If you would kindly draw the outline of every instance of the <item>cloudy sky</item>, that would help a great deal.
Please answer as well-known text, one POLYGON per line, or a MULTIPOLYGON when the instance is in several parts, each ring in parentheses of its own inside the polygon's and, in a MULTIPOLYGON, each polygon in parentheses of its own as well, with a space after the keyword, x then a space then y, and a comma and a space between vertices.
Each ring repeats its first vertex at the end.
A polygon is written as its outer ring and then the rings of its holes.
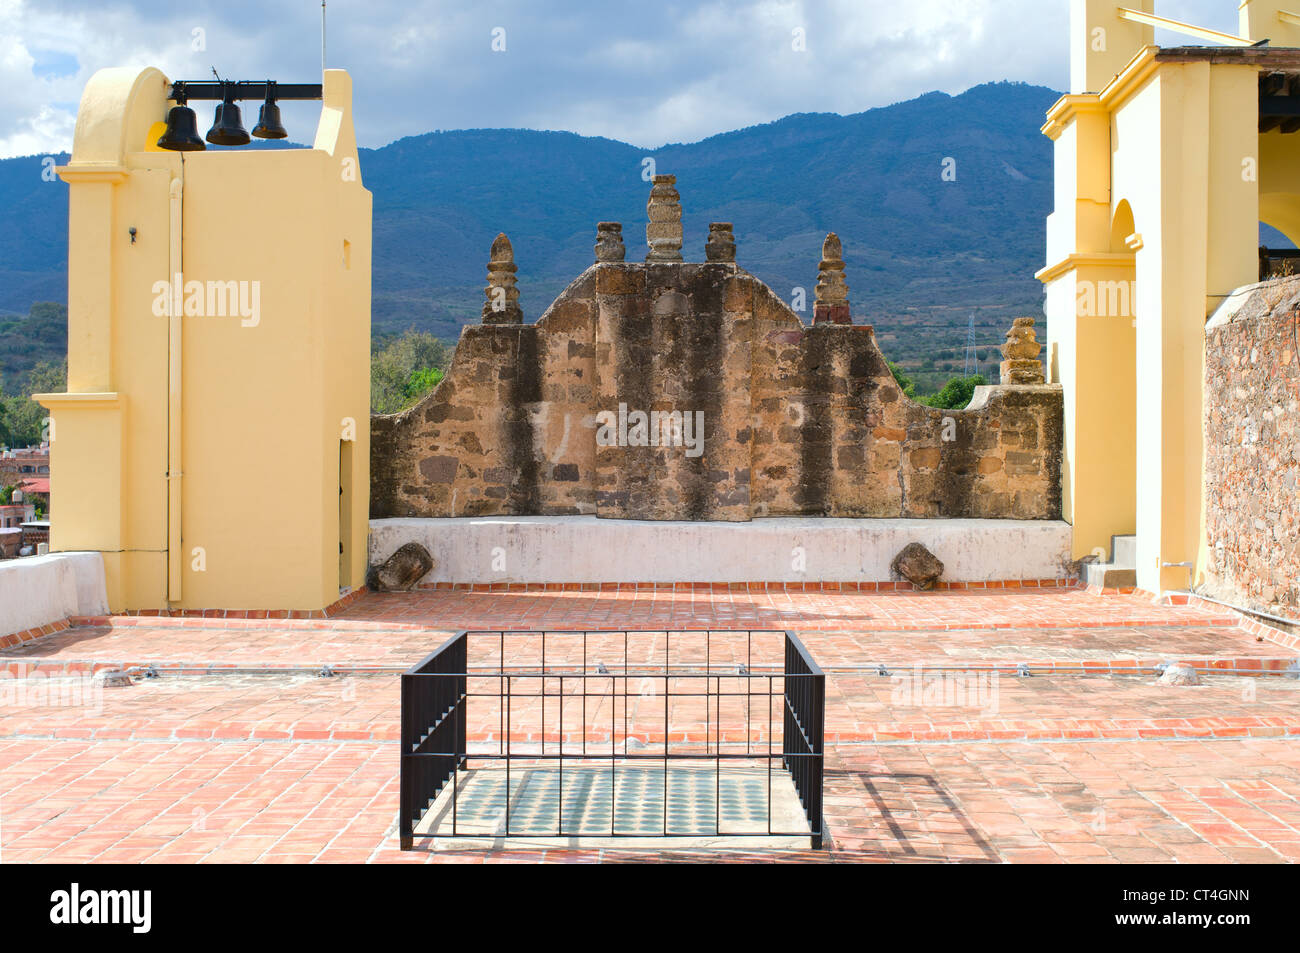
MULTIPOLYGON (((329 0, 328 62, 353 73, 360 144, 377 147, 404 136, 440 129, 507 127, 566 130, 656 147, 810 111, 852 113, 938 90, 956 94, 981 82, 1011 78, 1061 89, 1068 83, 1067 0, 548 0, 329 0)), ((228 78, 316 82, 320 64, 320 0, 0 0, 0 157, 69 149, 80 91, 93 71, 106 66, 158 66, 171 78, 208 79, 213 67, 228 78)), ((1236 0, 1160 0, 1159 14, 1230 32, 1236 29, 1236 0)), ((286 123, 295 139, 309 139, 315 121, 298 105, 286 108, 286 123)), ((1177 37, 1157 35, 1157 41, 1177 45, 1177 37)))

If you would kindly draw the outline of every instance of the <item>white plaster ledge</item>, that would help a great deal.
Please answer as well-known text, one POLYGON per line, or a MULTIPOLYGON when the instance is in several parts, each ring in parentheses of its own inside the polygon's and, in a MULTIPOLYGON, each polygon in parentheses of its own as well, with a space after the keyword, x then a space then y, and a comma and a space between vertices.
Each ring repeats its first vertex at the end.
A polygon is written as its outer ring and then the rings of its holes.
POLYGON ((609 520, 592 517, 494 517, 450 519, 390 518, 370 521, 370 563, 382 562, 403 544, 416 541, 428 549, 436 564, 422 583, 761 582, 812 582, 891 581, 891 560, 910 542, 921 542, 945 563, 944 582, 1065 579, 1071 559, 1072 528, 1066 522, 962 519, 847 519, 773 518, 742 522, 665 522, 609 520))

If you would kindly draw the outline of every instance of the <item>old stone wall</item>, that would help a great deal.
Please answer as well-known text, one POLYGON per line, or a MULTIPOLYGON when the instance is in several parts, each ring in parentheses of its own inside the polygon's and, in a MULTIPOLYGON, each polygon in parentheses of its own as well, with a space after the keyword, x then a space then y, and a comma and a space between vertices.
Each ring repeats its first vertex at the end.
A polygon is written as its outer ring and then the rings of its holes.
POLYGON ((1207 578, 1204 588, 1207 594, 1240 605, 1275 610, 1291 618, 1300 606, 1300 442, 1300 348, 1296 329, 1300 313, 1300 277, 1260 283, 1242 300, 1230 303, 1207 325, 1205 359, 1205 474, 1207 578))
POLYGON ((984 387, 966 411, 935 410, 907 399, 897 387, 870 327, 832 321, 806 325, 770 289, 732 262, 689 263, 600 261, 573 282, 535 324, 491 323, 465 328, 446 378, 422 403, 402 414, 372 418, 371 517, 587 514, 620 519, 742 521, 765 516, 886 517, 953 517, 1059 519, 1062 397, 1057 386, 1023 385, 984 387), (694 450, 684 432, 694 420, 702 420, 703 437, 694 450), (636 413, 656 413, 676 416, 638 429, 636 413))

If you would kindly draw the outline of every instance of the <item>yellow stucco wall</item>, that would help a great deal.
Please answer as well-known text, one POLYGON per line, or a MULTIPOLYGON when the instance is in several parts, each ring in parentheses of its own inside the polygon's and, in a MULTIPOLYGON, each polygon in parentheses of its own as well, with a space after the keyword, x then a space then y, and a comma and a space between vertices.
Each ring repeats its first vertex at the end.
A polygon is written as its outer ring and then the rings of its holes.
POLYGON ((359 585, 364 575, 368 483, 371 197, 361 180, 351 116, 351 82, 345 71, 326 70, 321 118, 312 149, 169 152, 154 148, 166 111, 167 80, 158 70, 97 72, 83 95, 71 161, 60 172, 70 185, 69 274, 69 394, 39 397, 52 413, 51 490, 59 514, 52 526, 52 549, 104 552, 112 609, 181 608, 319 609, 337 600, 341 585, 359 585), (182 294, 196 312, 172 318, 165 284, 179 263, 184 282, 203 282, 203 295, 182 294), (207 294, 208 282, 235 282, 249 313, 219 313, 207 294))
MULTIPOLYGON (((1056 207, 1048 222, 1048 266, 1038 274, 1047 286, 1048 343, 1053 377, 1065 390, 1065 513, 1074 526, 1076 558, 1108 549, 1111 535, 1137 533, 1138 586, 1153 591, 1184 589, 1197 582, 1204 564, 1202 398, 1205 317, 1234 289, 1257 278, 1257 221, 1270 216, 1300 231, 1300 215, 1286 184, 1300 182, 1291 170, 1294 160, 1257 131, 1258 66, 1244 63, 1158 59, 1155 46, 1134 50, 1124 67, 1095 93, 1068 94, 1050 110, 1044 132, 1056 142, 1056 207), (1128 310, 1112 307, 1103 314, 1088 313, 1082 302, 1107 298, 1098 288, 1132 281, 1128 310)), ((1094 64, 1103 70, 1115 58, 1113 50, 1094 64)), ((1075 49, 1087 49, 1076 34, 1075 49)))
POLYGON ((1239 4, 1239 35, 1254 42, 1270 38, 1272 47, 1300 47, 1300 25, 1281 20, 1278 14, 1284 11, 1290 13, 1300 12, 1300 6, 1293 0, 1242 0, 1239 4))
POLYGON ((1071 0, 1071 93, 1097 93, 1126 66, 1136 50, 1153 42, 1154 32, 1152 27, 1123 19, 1119 15, 1119 8, 1124 7, 1146 13, 1154 13, 1155 0, 1128 0, 1122 4, 1114 0, 1071 0))

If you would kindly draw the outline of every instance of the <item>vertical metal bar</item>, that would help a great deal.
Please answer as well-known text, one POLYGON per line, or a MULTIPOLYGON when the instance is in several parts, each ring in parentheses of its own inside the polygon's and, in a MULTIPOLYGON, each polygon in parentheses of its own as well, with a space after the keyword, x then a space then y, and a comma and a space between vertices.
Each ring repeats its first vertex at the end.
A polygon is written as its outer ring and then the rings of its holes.
POLYGON ((582 757, 586 758, 586 631, 582 632, 582 757))
POLYGON ((772 708, 774 692, 773 676, 768 675, 768 693, 767 746, 768 750, 767 759, 767 824, 768 834, 772 833, 772 778, 773 748, 773 715, 772 708))
POLYGON ((665 668, 664 705, 664 720, 663 741, 664 749, 663 772, 663 835, 667 837, 668 827, 667 823, 668 817, 668 780, 669 720, 669 694, 670 690, 667 664, 665 668))
POLYGON ((505 735, 506 755, 505 812, 505 837, 509 838, 510 820, 511 790, 510 785, 511 751, 510 733, 511 729, 511 704, 512 694, 511 675, 505 674, 505 716, 506 731, 505 735))
POLYGON ((506 723, 505 716, 505 691, 504 674, 505 670, 504 661, 504 630, 500 635, 500 647, 498 673, 499 677, 498 693, 499 717, 501 729, 498 748, 498 755, 504 753, 506 723))
POLYGON ((709 751, 711 728, 711 722, 709 680, 709 673, 711 669, 711 630, 706 630, 705 702, 706 716, 706 749, 705 754, 707 755, 709 751))
POLYGON ((559 806, 558 829, 559 835, 563 837, 563 762, 564 758, 563 743, 563 720, 564 676, 560 673, 559 680, 559 711, 558 720, 559 726, 558 730, 559 734, 559 771, 558 775, 559 781, 559 806))
POLYGON ((615 677, 610 673, 611 685, 610 689, 611 705, 611 728, 610 743, 611 777, 611 836, 615 836, 616 814, 616 755, 617 747, 616 743, 617 727, 617 704, 615 692, 615 677))
MULTIPOLYGON (((746 691, 746 754, 751 755, 752 714, 751 710, 752 702, 752 682, 748 676, 744 682, 746 691)), ((752 673, 752 630, 747 630, 747 647, 745 668, 747 673, 752 673)))
MULTIPOLYGON (((451 694, 454 698, 453 702, 450 738, 452 746, 453 822, 452 836, 456 836, 457 831, 458 811, 459 778, 461 747, 459 743, 461 731, 463 695, 461 679, 459 675, 446 678, 451 686, 451 694)), ((459 639, 453 652, 448 653, 457 673, 467 671, 467 633, 459 639)))
MULTIPOLYGON (((629 634, 625 629, 624 634, 624 647, 622 696, 623 702, 624 754, 628 754, 628 711, 627 678, 629 672, 628 649, 629 634)), ((613 696, 612 688, 612 703, 616 707, 617 703, 613 696)))
POLYGON ((545 699, 546 695, 545 688, 546 656, 546 634, 544 629, 541 634, 542 638, 541 660, 540 673, 541 671, 540 692, 541 714, 540 753, 544 756, 546 752, 545 725, 545 699))
MULTIPOLYGON (((718 707, 717 729, 718 735, 715 745, 715 827, 714 831, 715 835, 720 835, 720 776, 722 759, 721 754, 721 714, 720 710, 721 694, 721 675, 717 677, 718 707)), ((708 705, 708 678, 706 673, 706 709, 708 705)))
POLYGON ((401 724, 400 728, 401 748, 399 767, 399 846, 401 850, 410 850, 413 844, 414 787, 415 781, 411 736, 414 724, 415 704, 415 675, 404 673, 401 677, 401 724))
POLYGON ((453 817, 452 836, 457 836, 458 804, 458 768, 455 764, 455 759, 453 759, 453 775, 452 779, 453 787, 453 808, 452 813, 453 817))
POLYGON ((462 638, 460 654, 460 666, 461 676, 458 680, 461 698, 459 704, 463 706, 462 716, 458 722, 458 742, 457 753, 462 764, 468 764, 467 753, 469 692, 468 691, 468 632, 462 638))
POLYGON ((810 812, 815 822, 816 833, 812 840, 812 849, 821 849, 823 843, 825 822, 823 808, 824 748, 825 674, 819 674, 813 678, 814 704, 815 709, 811 727, 815 732, 812 736, 816 746, 816 757, 809 762, 814 776, 810 777, 809 790, 813 805, 810 812))

